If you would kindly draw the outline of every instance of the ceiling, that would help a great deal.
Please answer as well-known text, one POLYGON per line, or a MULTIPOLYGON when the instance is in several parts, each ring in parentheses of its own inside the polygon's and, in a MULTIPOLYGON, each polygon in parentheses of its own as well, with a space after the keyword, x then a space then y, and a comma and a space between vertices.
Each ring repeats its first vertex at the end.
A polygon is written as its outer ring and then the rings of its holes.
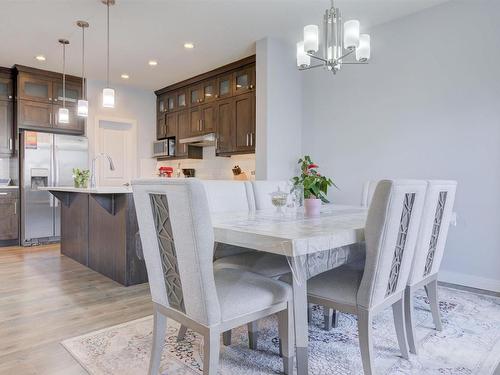
MULTIPOLYGON (((292 42, 300 38, 303 25, 320 22, 323 13, 330 3, 326 0, 116 0, 116 5, 110 8, 110 81, 150 89, 157 89, 255 53, 255 41, 267 36, 286 38, 292 42), (193 42, 196 47, 188 51, 182 46, 186 42, 193 42), (151 58, 159 62, 156 67, 147 66, 151 58), (130 74, 130 79, 126 82, 119 77, 124 73, 130 74)), ((86 33, 86 70, 88 79, 106 80, 106 7, 98 0, 1 0, 0 23, 2 30, 0 37, 0 66, 11 66, 16 63, 56 71, 62 71, 62 51, 57 39, 67 37, 70 41, 67 51, 67 73, 81 75, 81 31, 74 23, 80 19, 88 21, 90 26, 86 33), (38 62, 34 58, 38 53, 46 56, 46 62, 38 62)), ((446 0, 343 0, 336 3, 344 13, 344 19, 357 18, 364 29, 410 14, 441 3, 446 0)))

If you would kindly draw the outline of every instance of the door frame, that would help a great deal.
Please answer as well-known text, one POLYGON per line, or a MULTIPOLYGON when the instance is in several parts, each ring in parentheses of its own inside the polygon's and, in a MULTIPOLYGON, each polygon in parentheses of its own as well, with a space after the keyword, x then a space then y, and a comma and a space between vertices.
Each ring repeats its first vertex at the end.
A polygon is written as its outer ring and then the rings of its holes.
MULTIPOLYGON (((137 150, 138 146, 137 137, 137 121, 134 119, 111 116, 103 115, 98 115, 94 117, 94 122, 93 137, 94 145, 91 149, 89 142, 89 167, 92 163, 92 160, 100 149, 101 145, 99 134, 100 122, 110 122, 130 124, 131 126, 131 133, 133 144, 130 156, 132 161, 132 178, 137 178, 138 170, 138 165, 137 150)), ((96 173, 96 183, 99 187, 100 173, 96 173)), ((96 168, 96 172, 98 171, 99 163, 97 163, 96 168)))

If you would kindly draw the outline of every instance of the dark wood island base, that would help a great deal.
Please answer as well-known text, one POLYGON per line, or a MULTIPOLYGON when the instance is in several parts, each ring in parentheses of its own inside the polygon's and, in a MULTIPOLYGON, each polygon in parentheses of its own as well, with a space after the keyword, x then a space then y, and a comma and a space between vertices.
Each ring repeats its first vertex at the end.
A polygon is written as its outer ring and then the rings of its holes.
POLYGON ((145 264, 142 254, 141 244, 132 193, 94 192, 90 189, 86 193, 84 189, 69 189, 47 188, 61 203, 61 253, 125 286, 148 282, 145 264))

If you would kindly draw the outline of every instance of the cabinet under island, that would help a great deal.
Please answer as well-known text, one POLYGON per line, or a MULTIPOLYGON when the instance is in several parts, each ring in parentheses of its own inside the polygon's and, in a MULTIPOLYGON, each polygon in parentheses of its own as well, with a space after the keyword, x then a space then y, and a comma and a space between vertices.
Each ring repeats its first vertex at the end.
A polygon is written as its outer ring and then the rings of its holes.
POLYGON ((42 189, 47 190, 61 202, 61 253, 123 285, 128 286, 147 282, 147 274, 143 256, 132 192, 130 188, 124 187, 106 187, 91 189, 83 189, 68 187, 48 187, 42 189))

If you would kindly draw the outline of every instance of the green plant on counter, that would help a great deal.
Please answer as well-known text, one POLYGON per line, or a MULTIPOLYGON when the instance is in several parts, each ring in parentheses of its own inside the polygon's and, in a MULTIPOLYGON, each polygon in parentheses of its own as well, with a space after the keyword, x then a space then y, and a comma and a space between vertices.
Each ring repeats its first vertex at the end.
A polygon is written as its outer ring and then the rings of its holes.
POLYGON ((90 176, 90 170, 86 169, 73 168, 72 172, 73 172, 74 187, 77 188, 86 188, 88 187, 88 183, 90 176))
POLYGON ((324 176, 317 172, 318 165, 311 160, 310 156, 306 155, 297 162, 301 165, 301 172, 300 176, 294 177, 293 176, 292 181, 295 186, 299 185, 303 185, 304 191, 304 199, 320 199, 325 203, 329 203, 327 196, 327 189, 332 186, 337 187, 331 179, 324 176))

